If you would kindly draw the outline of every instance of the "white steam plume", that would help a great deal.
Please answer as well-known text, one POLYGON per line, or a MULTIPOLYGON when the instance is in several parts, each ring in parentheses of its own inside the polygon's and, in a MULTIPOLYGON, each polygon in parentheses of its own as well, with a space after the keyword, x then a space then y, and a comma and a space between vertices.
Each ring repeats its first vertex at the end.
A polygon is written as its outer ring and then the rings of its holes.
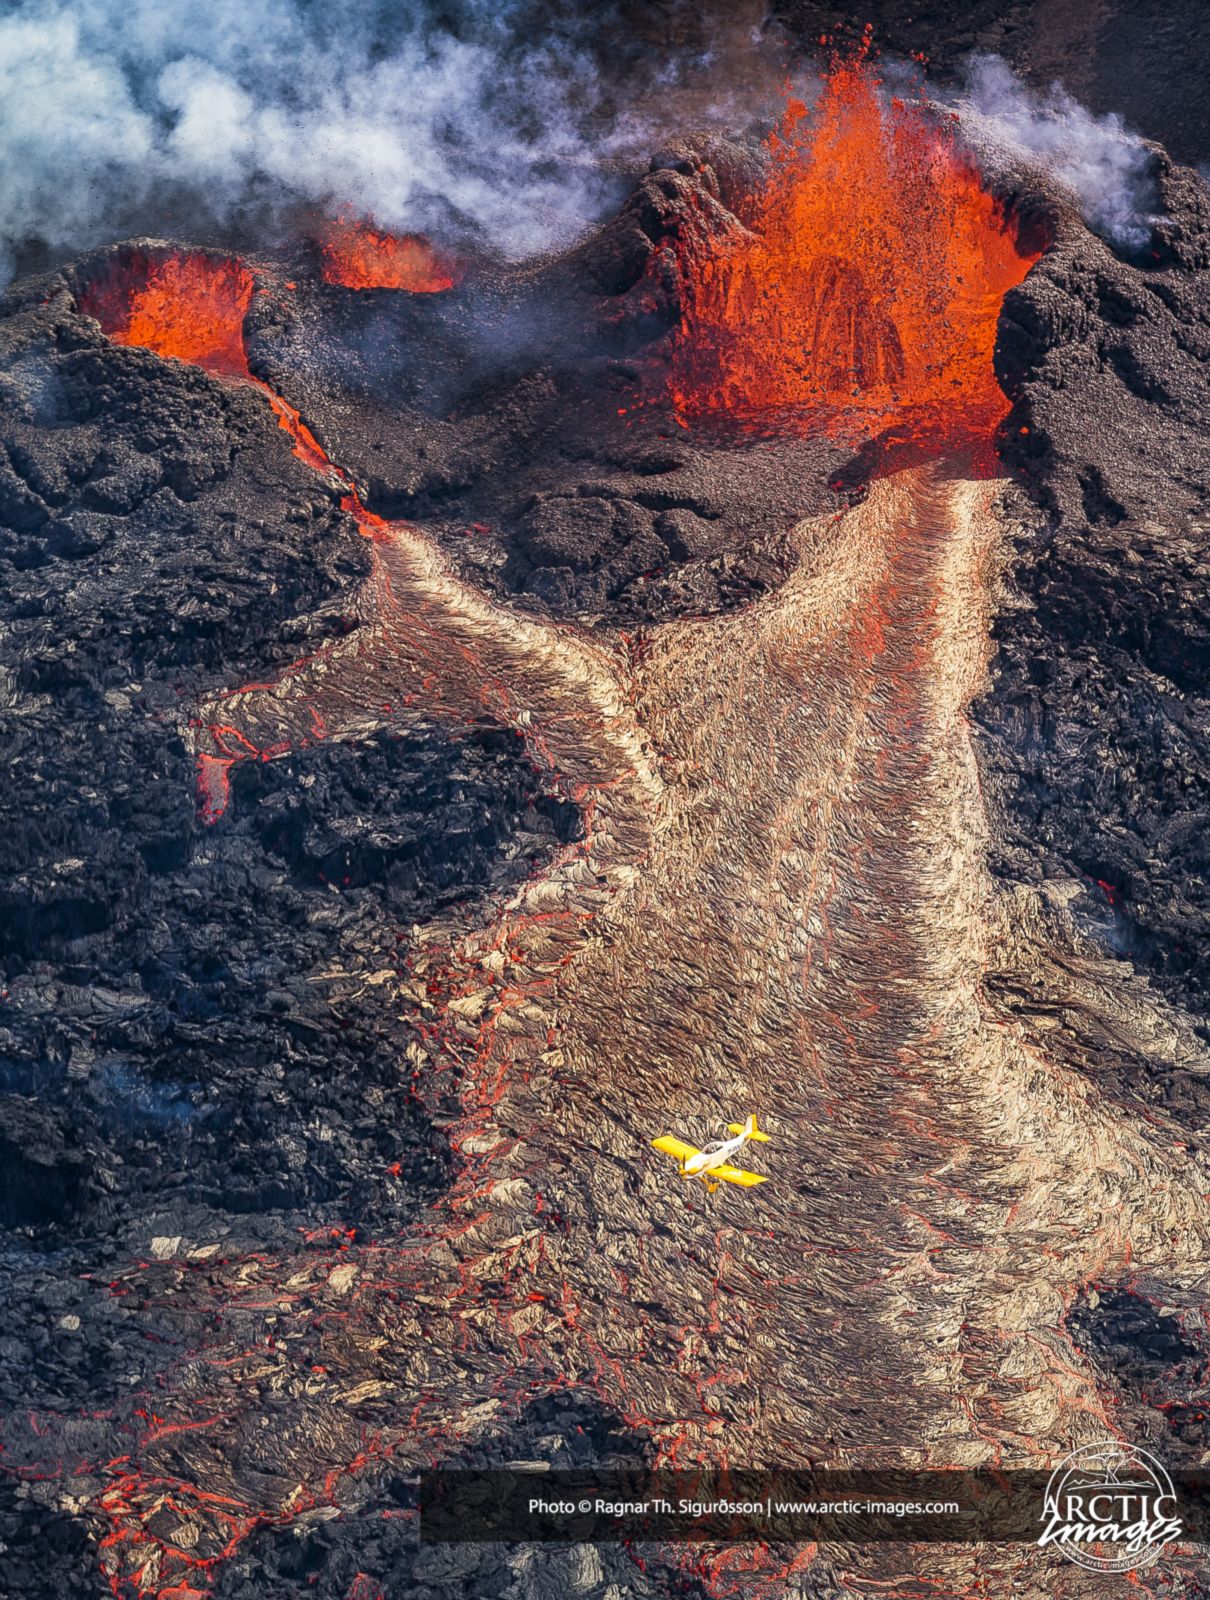
POLYGON ((163 0, 19 0, 0 19, 0 255, 31 235, 61 249, 99 242, 138 224, 153 229, 166 204, 223 220, 246 208, 298 201, 321 207, 344 204, 390 228, 461 227, 513 258, 565 242, 600 212, 608 195, 598 158, 620 147, 629 131, 610 109, 584 21, 540 26, 530 0, 405 1, 209 0, 193 5, 166 5, 163 0))
POLYGON ((1148 242, 1155 200, 1150 174, 1151 156, 1140 137, 1129 131, 1116 113, 1097 116, 1078 103, 1058 82, 1041 94, 1024 85, 999 56, 980 55, 971 58, 962 109, 985 119, 997 141, 1041 162, 1074 193, 1086 222, 1095 231, 1122 247, 1141 250, 1148 242))

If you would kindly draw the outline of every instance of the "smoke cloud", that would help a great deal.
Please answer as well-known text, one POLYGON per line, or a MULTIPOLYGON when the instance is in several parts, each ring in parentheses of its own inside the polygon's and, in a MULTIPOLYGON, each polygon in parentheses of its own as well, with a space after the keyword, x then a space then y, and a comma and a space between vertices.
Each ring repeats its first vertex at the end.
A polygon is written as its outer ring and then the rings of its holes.
POLYGON ((0 251, 35 237, 55 248, 75 248, 171 218, 203 226, 298 203, 371 215, 384 227, 469 235, 515 259, 565 242, 601 213, 611 194, 600 159, 634 145, 640 131, 633 116, 612 101, 609 81, 668 88, 683 70, 710 69, 706 52, 671 63, 629 29, 530 0, 422 0, 401 6, 380 0, 346 0, 332 7, 306 0, 207 0, 199 6, 164 5, 162 0, 20 0, 0 21, 0 251))
MULTIPOLYGON (((345 208, 388 229, 432 232, 451 243, 473 241, 515 260, 569 243, 620 197, 621 179, 609 177, 610 161, 647 153, 678 123, 745 122, 785 69, 772 69, 761 41, 762 0, 739 0, 721 37, 718 9, 675 0, 646 34, 641 10, 567 6, 551 0, 218 0, 182 7, 157 0, 15 0, 0 18, 0 285, 9 277, 15 250, 32 238, 61 253, 138 231, 205 235, 242 222, 262 238, 273 217, 300 206, 327 215, 345 208)), ((1145 245, 1152 202, 1147 149, 1114 115, 1095 117, 1059 87, 1033 94, 995 56, 974 57, 962 108, 1002 143, 1043 162, 1075 192, 1089 225, 1123 247, 1145 245)))
POLYGON ((985 118, 996 140, 1043 164, 1074 193, 1086 222, 1092 229, 1122 248, 1137 250, 1147 245, 1156 201, 1151 174, 1151 156, 1140 137, 1129 131, 1118 114, 1093 115, 1056 82, 1044 94, 1029 90, 1000 57, 982 54, 972 58, 961 110, 985 118))

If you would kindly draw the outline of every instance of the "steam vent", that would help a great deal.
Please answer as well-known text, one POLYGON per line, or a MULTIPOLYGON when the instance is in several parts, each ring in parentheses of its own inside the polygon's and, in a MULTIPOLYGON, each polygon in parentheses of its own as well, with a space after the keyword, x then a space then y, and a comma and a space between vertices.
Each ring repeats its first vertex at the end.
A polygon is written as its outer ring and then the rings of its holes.
POLYGON ((218 0, 189 14, 106 1, 15 0, 0 17, 0 1385, 0 1600, 1210 1600, 1210 122, 1210 12, 1192 5, 878 7, 846 16, 810 0, 735 5, 218 0))

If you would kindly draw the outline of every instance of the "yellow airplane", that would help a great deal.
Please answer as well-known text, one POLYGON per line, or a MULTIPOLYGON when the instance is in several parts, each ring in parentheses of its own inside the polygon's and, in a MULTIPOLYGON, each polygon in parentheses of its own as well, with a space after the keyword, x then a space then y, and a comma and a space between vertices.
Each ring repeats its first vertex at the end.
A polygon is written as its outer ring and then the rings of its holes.
POLYGON ((727 1141, 710 1144, 700 1150, 675 1136, 665 1135, 651 1141, 654 1147, 676 1158, 680 1164, 680 1174, 686 1178, 700 1177, 706 1184, 709 1193, 714 1193, 720 1180, 746 1187, 754 1186, 767 1181, 766 1177, 740 1169, 730 1164, 730 1158, 737 1153, 751 1140, 768 1143, 769 1136, 758 1129, 756 1116, 752 1113, 743 1124, 728 1124, 728 1131, 736 1136, 727 1141))

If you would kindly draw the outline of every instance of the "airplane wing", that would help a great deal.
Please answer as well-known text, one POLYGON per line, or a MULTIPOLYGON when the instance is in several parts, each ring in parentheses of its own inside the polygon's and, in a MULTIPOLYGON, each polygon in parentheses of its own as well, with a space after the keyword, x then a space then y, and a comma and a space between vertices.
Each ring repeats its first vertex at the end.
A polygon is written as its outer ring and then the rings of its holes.
POLYGON ((767 1181, 766 1176, 757 1174, 737 1168, 725 1163, 710 1170, 709 1176, 714 1179, 720 1179, 745 1187, 751 1187, 767 1181))
POLYGON ((683 1162, 691 1157, 700 1153, 698 1149, 690 1144, 671 1135, 664 1135, 652 1141, 653 1146, 683 1162))

